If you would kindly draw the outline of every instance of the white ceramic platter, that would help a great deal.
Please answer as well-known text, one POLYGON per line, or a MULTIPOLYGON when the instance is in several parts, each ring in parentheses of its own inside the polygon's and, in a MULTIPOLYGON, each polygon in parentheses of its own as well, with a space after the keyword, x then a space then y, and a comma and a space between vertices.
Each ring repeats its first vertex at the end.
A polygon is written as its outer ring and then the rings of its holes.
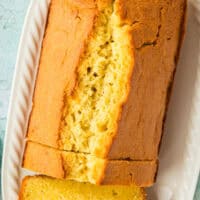
POLYGON ((25 141, 25 136, 29 115, 31 110, 32 102, 32 97, 39 58, 42 41, 47 17, 50 0, 31 0, 31 2, 27 12, 18 50, 18 52, 11 94, 5 138, 4 145, 3 157, 2 162, 2 196, 3 200, 17 200, 21 179, 25 174, 32 174, 29 172, 27 172, 21 168, 21 164, 25 141))
MULTIPOLYGON (((200 0, 189 0, 188 27, 185 40, 176 74, 172 97, 167 118, 165 131, 160 154, 160 166, 158 174, 157 183, 152 188, 148 189, 148 200, 192 200, 194 193, 200 167, 200 0)), ((32 97, 42 41, 47 17, 50 0, 32 0, 28 10, 19 46, 12 89, 6 130, 2 166, 2 192, 3 200, 17 200, 21 179, 28 174, 35 174, 21 168, 21 164, 25 140, 25 135, 29 116, 32 104, 32 97)))

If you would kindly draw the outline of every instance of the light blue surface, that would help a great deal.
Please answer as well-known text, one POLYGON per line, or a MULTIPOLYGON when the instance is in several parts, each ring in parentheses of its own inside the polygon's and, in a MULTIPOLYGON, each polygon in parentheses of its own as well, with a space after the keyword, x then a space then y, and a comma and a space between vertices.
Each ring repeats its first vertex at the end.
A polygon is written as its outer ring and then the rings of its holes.
MULTIPOLYGON (((0 0, 0 157, 1 159, 2 151, 3 141, 7 116, 7 112, 10 93, 11 85, 13 74, 15 63, 18 45, 24 19, 25 14, 30 0, 0 0)), ((194 200, 200 200, 200 181, 199 179, 198 188, 194 200)))

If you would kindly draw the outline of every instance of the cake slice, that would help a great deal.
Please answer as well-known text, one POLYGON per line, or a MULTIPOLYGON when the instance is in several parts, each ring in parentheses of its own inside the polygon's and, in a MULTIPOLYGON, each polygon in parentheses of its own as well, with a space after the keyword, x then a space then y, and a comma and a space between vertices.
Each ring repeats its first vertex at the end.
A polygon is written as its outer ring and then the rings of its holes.
POLYGON ((146 196, 144 190, 135 186, 97 186, 87 183, 80 183, 72 181, 67 181, 50 178, 43 176, 35 176, 31 177, 25 177, 22 184, 19 195, 19 200, 43 200, 41 199, 50 200, 106 200, 145 200, 146 196))
POLYGON ((87 154, 70 152, 62 151, 45 146, 32 142, 28 142, 25 150, 25 154, 23 162, 23 167, 32 170, 41 174, 46 175, 53 177, 62 179, 75 180, 81 182, 89 182, 94 184, 115 185, 127 185, 134 184, 141 187, 145 187, 150 186, 154 183, 155 179, 155 175, 157 170, 157 161, 137 161, 115 160, 107 160, 100 158, 87 154))

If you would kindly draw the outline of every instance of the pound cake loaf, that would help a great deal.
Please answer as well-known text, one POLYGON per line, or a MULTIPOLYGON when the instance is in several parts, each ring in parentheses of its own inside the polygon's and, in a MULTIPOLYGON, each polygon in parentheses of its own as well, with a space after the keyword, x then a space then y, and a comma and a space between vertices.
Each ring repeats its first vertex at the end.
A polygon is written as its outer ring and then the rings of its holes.
POLYGON ((97 186, 87 183, 80 183, 72 181, 67 181, 49 178, 44 176, 35 176, 31 177, 25 177, 22 183, 19 196, 19 200, 41 200, 45 199, 46 200, 145 200, 146 196, 143 189, 132 185, 133 186, 97 186))
POLYGON ((155 179, 155 174, 157 170, 157 161, 137 161, 115 160, 107 160, 100 158, 87 154, 70 152, 62 151, 44 146, 33 142, 28 142, 26 148, 26 152, 23 163, 23 167, 40 173, 46 175, 57 178, 71 180, 75 180, 81 182, 89 182, 95 184, 100 184, 125 185, 134 184, 141 187, 151 186, 155 179))
POLYGON ((169 91, 173 77, 178 54, 183 33, 186 0, 131 0, 127 1, 123 0, 52 0, 43 45, 33 101, 33 106, 28 129, 28 139, 52 147, 75 152, 81 152, 94 155, 98 157, 114 159, 149 160, 157 159, 158 146, 159 146, 169 91))
POLYGON ((24 167, 51 176, 77 180, 79 167, 83 165, 83 174, 80 181, 88 181, 92 183, 113 184, 129 184, 134 183, 140 186, 149 186, 153 184, 156 175, 158 150, 171 87, 184 30, 186 0, 71 0, 52 0, 51 2, 46 30, 43 42, 33 101, 33 106, 29 122, 27 134, 28 143, 24 156, 24 167), (41 155, 48 158, 43 160, 36 155, 41 155))

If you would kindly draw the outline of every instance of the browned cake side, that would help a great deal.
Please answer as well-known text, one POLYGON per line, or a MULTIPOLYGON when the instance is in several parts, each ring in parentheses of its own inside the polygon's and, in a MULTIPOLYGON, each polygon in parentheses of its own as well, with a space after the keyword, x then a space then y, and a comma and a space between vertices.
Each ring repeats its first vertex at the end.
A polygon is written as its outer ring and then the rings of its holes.
POLYGON ((140 1, 136 0, 127 1, 119 0, 119 11, 123 19, 132 24, 133 30, 133 36, 135 48, 135 64, 131 84, 131 89, 128 100, 123 107, 121 118, 115 140, 114 140, 108 157, 111 159, 123 159, 127 158, 135 160, 150 160, 157 159, 158 153, 158 149, 161 137, 165 115, 169 98, 171 86, 173 81, 175 69, 185 28, 186 0, 144 0, 140 1))

